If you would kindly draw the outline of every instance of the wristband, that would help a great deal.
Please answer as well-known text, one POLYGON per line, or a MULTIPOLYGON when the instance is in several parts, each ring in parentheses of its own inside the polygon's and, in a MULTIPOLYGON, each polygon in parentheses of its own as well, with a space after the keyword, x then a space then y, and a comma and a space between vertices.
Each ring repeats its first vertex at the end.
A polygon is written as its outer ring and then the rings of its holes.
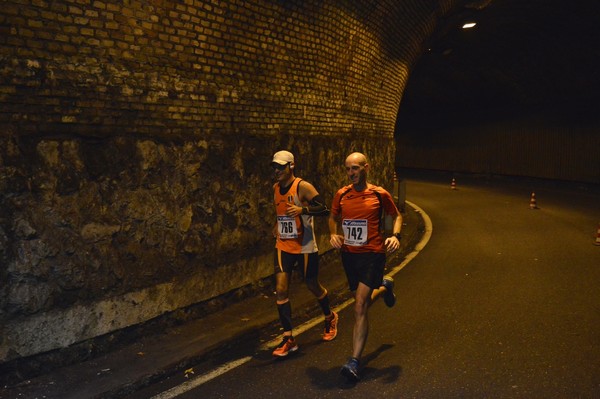
POLYGON ((395 233, 392 235, 398 239, 399 242, 401 239, 401 233, 395 233))

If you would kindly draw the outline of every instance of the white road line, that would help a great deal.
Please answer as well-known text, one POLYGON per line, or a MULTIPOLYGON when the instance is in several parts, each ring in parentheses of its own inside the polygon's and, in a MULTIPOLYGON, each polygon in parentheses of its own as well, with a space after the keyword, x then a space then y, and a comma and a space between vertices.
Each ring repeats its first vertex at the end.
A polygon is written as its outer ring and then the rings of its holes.
POLYGON ((414 250, 405 257, 403 261, 398 265, 392 268, 388 274, 393 276, 405 267, 411 260, 415 258, 420 251, 424 248, 430 239, 433 231, 433 228, 431 220, 427 214, 419 207, 415 204, 408 201, 404 201, 408 204, 417 212, 422 216, 424 223, 425 227, 425 231, 422 238, 415 246, 414 250))
POLYGON ((169 399, 174 398, 203 384, 251 360, 253 358, 249 356, 225 364, 217 368, 206 374, 197 377, 152 397, 152 399, 169 399))
MULTIPOLYGON (((172 399, 226 373, 231 370, 250 361, 252 357, 248 356, 225 364, 203 375, 197 377, 152 397, 152 399, 172 399)), ((393 275, 397 273, 409 263, 425 246, 429 240, 433 231, 431 220, 427 214, 419 207, 416 204, 406 201, 416 211, 422 215, 425 225, 425 232, 420 242, 415 245, 415 249, 409 254, 405 258, 402 263, 392 268, 388 274, 393 275)), ((317 325, 323 323, 322 317, 316 317, 295 328, 294 329, 294 335, 298 336, 317 325)), ((278 337, 260 346, 261 351, 268 350, 278 344, 281 338, 278 337)), ((354 299, 349 299, 332 309, 339 312, 354 302, 354 299)))
MULTIPOLYGON (((323 317, 316 317, 308 321, 297 327, 294 327, 294 336, 297 336, 305 332, 315 326, 323 323, 323 317)), ((267 350, 277 345, 281 340, 280 336, 272 340, 261 345, 260 350, 267 350)), ((353 303, 355 299, 350 299, 337 306, 332 309, 337 312, 343 309, 353 303)))

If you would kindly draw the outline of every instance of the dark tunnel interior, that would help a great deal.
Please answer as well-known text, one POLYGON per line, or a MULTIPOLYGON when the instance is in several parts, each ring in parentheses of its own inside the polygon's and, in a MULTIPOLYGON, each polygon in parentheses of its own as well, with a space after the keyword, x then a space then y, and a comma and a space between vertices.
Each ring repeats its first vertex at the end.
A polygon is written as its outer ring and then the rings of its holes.
POLYGON ((452 118, 462 119, 501 113, 516 114, 544 109, 554 113, 558 111, 582 118, 594 117, 599 106, 600 78, 598 71, 600 59, 599 33, 597 24, 600 19, 600 7, 597 2, 586 0, 570 2, 558 0, 483 0, 465 2, 440 20, 434 33, 426 44, 409 78, 400 108, 398 123, 418 123, 422 117, 436 115, 443 119, 452 118), (461 27, 470 21, 477 24, 469 29, 461 27))

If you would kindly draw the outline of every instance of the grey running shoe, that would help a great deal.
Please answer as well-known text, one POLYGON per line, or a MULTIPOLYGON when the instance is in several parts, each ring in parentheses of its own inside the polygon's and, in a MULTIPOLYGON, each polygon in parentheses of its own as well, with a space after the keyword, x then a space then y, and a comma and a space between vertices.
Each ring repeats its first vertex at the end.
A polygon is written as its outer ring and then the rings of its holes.
POLYGON ((393 291, 394 285, 394 281, 391 277, 387 276, 386 275, 383 279, 382 285, 386 288, 386 292, 384 294, 384 300, 385 304, 389 307, 393 307, 395 305, 396 301, 396 297, 393 291))
POLYGON ((356 382, 360 380, 358 373, 359 362, 358 359, 354 358, 350 358, 348 362, 341 368, 340 373, 348 379, 349 381, 356 382))

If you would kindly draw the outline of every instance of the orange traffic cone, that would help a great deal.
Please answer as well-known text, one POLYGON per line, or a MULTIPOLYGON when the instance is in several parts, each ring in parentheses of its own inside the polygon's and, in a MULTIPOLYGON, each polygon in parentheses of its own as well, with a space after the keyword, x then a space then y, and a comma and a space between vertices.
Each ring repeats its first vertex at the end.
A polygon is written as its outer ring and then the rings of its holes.
POLYGON ((451 188, 452 190, 456 190, 457 189, 456 186, 456 182, 455 178, 453 178, 451 184, 451 188))
POLYGON ((597 233, 595 244, 595 245, 600 246, 600 224, 599 222, 597 233))
POLYGON ((530 206, 529 204, 530 209, 538 209, 535 194, 534 192, 531 193, 530 206))

